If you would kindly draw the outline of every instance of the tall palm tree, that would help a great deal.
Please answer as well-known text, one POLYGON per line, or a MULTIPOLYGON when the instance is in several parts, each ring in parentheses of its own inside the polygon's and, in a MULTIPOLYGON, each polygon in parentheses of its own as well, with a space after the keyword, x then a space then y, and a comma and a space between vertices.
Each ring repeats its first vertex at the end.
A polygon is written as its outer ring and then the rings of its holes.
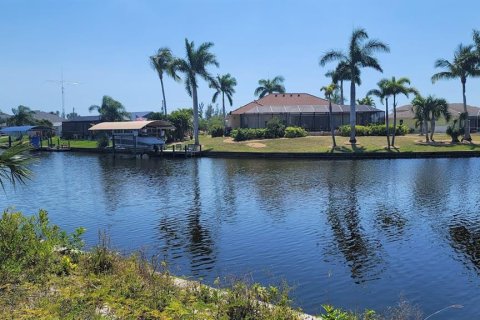
POLYGON ((167 115, 167 106, 163 81, 163 77, 164 73, 171 77, 176 81, 180 80, 176 73, 175 66, 173 62, 174 58, 170 49, 165 47, 158 49, 156 54, 150 57, 150 63, 152 68, 157 71, 161 84, 162 93, 163 99, 163 106, 162 106, 164 114, 167 115))
POLYGON ((332 96, 337 88, 337 86, 335 83, 331 83, 330 85, 322 87, 320 90, 325 92, 325 96, 329 101, 329 124, 331 132, 333 146, 334 148, 336 147, 336 143, 335 138, 333 121, 332 104, 332 96))
POLYGON ((460 44, 455 51, 453 60, 449 61, 445 59, 440 59, 436 60, 435 65, 436 68, 442 68, 446 70, 433 75, 431 79, 433 84, 434 83, 439 80, 448 79, 454 79, 459 78, 462 85, 462 89, 464 112, 466 119, 464 129, 465 132, 462 140, 471 141, 470 130, 470 124, 468 120, 468 114, 466 98, 466 82, 468 77, 474 77, 480 75, 478 68, 479 58, 477 54, 473 51, 474 47, 473 45, 466 45, 460 44))
MULTIPOLYGON (((393 100, 393 125, 394 129, 392 135, 392 146, 395 146, 395 139, 397 127, 397 116, 396 109, 397 103, 396 99, 397 95, 403 94, 408 98, 409 94, 413 93, 414 94, 418 93, 416 89, 407 85, 410 85, 410 81, 408 78, 404 77, 397 79, 393 76, 388 85, 389 85, 393 100)), ((387 116, 388 118, 388 113, 387 116)))
POLYGON ((217 99, 220 94, 222 95, 223 121, 224 125, 224 131, 226 128, 226 121, 225 100, 225 96, 226 96, 231 107, 233 103, 232 97, 235 92, 234 88, 237 84, 236 79, 228 73, 222 76, 218 75, 210 85, 210 87, 216 90, 212 98, 212 102, 215 103, 217 99))
POLYGON ((442 117, 448 122, 450 121, 451 115, 448 109, 448 104, 446 100, 442 98, 436 98, 432 96, 427 96, 427 102, 428 108, 430 112, 430 119, 431 123, 430 128, 431 128, 430 141, 434 141, 433 137, 435 129, 435 121, 442 117))
POLYGON ((128 118, 129 120, 129 114, 121 103, 106 95, 102 97, 102 102, 101 106, 93 105, 89 107, 89 111, 91 112, 95 110, 100 114, 100 119, 103 121, 107 121, 111 122, 118 121, 122 121, 128 118))
MULTIPOLYGON (((343 82, 346 81, 350 81, 352 77, 347 64, 343 61, 340 61, 335 69, 330 71, 325 74, 326 77, 331 77, 333 83, 338 84, 336 83, 340 83, 339 87, 340 91, 340 104, 343 105, 345 104, 344 93, 343 82)), ((357 85, 361 85, 361 80, 358 72, 355 80, 357 85)))
POLYGON ((347 53, 336 50, 331 50, 323 55, 320 60, 320 65, 323 66, 327 63, 333 61, 342 61, 346 64, 351 76, 350 87, 350 120, 351 130, 350 143, 356 143, 356 135, 355 131, 356 119, 356 100, 355 93, 356 78, 360 76, 360 69, 368 67, 383 72, 378 60, 372 55, 376 52, 390 52, 389 46, 378 40, 369 39, 367 32, 361 28, 353 31, 349 44, 347 53))
POLYGON ((194 42, 187 39, 185 40, 186 55, 184 59, 177 58, 174 62, 175 66, 179 72, 183 73, 186 91, 192 97, 193 103, 193 119, 195 145, 199 145, 198 128, 199 124, 198 103, 198 97, 197 93, 198 85, 198 76, 211 84, 214 80, 207 70, 208 65, 220 66, 219 65, 214 54, 209 51, 214 44, 210 42, 203 43, 196 49, 194 42))
POLYGON ((14 145, 0 154, 0 185, 4 190, 5 184, 5 180, 9 182, 14 186, 18 183, 24 183, 31 176, 31 172, 27 165, 31 162, 31 157, 26 154, 31 148, 28 143, 20 143, 15 145, 14 145))
POLYGON ((277 76, 272 79, 262 79, 258 81, 259 86, 255 90, 254 95, 260 97, 258 98, 263 98, 265 95, 273 93, 285 93, 285 87, 283 83, 285 79, 281 76, 277 76))
POLYGON ((389 132, 390 128, 389 126, 388 105, 388 100, 392 93, 389 81, 388 79, 381 79, 377 84, 378 88, 370 90, 367 94, 367 96, 372 95, 376 96, 381 99, 380 100, 382 104, 383 104, 385 100, 385 109, 386 107, 385 116, 386 131, 387 143, 387 147, 389 151, 390 149, 390 136, 389 132))
POLYGON ((366 95, 365 97, 361 99, 357 99, 357 103, 360 105, 365 105, 374 107, 375 106, 375 102, 374 101, 370 95, 366 95))
POLYGON ((426 142, 429 142, 428 123, 430 119, 430 109, 431 103, 428 102, 427 99, 418 94, 415 97, 411 102, 414 110, 414 114, 416 115, 417 122, 419 122, 422 126, 423 124, 423 130, 425 134, 426 142))
POLYGON ((12 126, 33 125, 37 124, 36 123, 36 119, 32 116, 36 113, 33 111, 28 107, 21 105, 20 105, 16 108, 12 108, 12 110, 13 116, 7 119, 7 125, 12 126))

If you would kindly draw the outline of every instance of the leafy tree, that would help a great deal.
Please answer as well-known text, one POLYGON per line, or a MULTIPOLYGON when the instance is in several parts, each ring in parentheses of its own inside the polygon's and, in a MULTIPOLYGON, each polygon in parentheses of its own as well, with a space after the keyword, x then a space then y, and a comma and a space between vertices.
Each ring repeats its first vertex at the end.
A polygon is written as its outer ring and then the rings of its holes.
POLYGON ((212 104, 208 104, 207 107, 206 111, 205 112, 205 119, 209 120, 214 114, 214 109, 212 104))
POLYGON ((277 93, 285 93, 285 88, 283 84, 285 78, 281 76, 277 76, 272 79, 262 79, 258 81, 259 86, 255 90, 254 95, 259 97, 259 100, 268 94, 277 93))
POLYGON ((180 78, 177 76, 174 62, 174 58, 170 49, 165 47, 158 49, 156 54, 150 57, 150 63, 152 68, 157 71, 161 84, 162 93, 163 99, 163 113, 167 116, 167 106, 164 87, 163 78, 164 73, 171 77, 177 82, 180 78))
POLYGON ((235 92, 234 88, 237 84, 236 79, 228 73, 222 76, 218 75, 211 84, 210 87, 216 90, 212 98, 212 102, 215 103, 219 95, 223 96, 222 97, 222 102, 223 120, 224 132, 226 129, 226 123, 225 100, 225 96, 226 96, 231 107, 233 103, 232 97, 235 92))
POLYGON ((31 157, 27 153, 30 149, 29 143, 20 143, 14 145, 6 150, 0 154, 0 185, 4 188, 5 180, 9 182, 14 186, 18 183, 24 183, 31 176, 31 172, 28 168, 28 165, 31 161, 31 157))
MULTIPOLYGON (((393 125, 394 129, 392 135, 392 146, 395 146, 395 140, 397 124, 397 116, 396 109, 397 103, 396 99, 397 95, 403 94, 408 98, 409 94, 413 93, 414 94, 418 94, 417 90, 413 87, 409 87, 410 81, 408 78, 404 77, 397 79, 394 77, 387 83, 390 88, 391 94, 393 98, 393 125)), ((388 113, 387 116, 388 118, 388 113)))
POLYGON ((175 127, 174 136, 176 140, 184 140, 185 136, 191 134, 192 128, 192 122, 193 114, 192 109, 188 109, 184 108, 184 109, 175 110, 168 115, 167 120, 171 122, 175 127))
POLYGON ((72 112, 68 114, 67 115, 66 117, 68 117, 66 118, 70 120, 75 118, 79 116, 76 112, 72 112))
POLYGON ((369 40, 369 36, 365 30, 360 28, 353 31, 349 44, 347 53, 341 52, 343 51, 331 50, 323 55, 320 60, 320 65, 323 66, 327 63, 333 61, 337 61, 344 62, 351 76, 350 83, 351 83, 350 90, 350 124, 351 128, 350 143, 356 143, 356 135, 355 131, 356 119, 356 104, 355 89, 356 81, 360 76, 360 69, 368 67, 383 72, 378 60, 372 55, 376 52, 390 52, 389 46, 378 40, 369 40))
MULTIPOLYGON (((390 149, 390 138, 389 129, 390 131, 389 122, 388 97, 392 95, 392 92, 389 81, 388 79, 381 79, 377 84, 378 88, 370 90, 367 94, 367 96, 372 95, 376 96, 381 99, 380 100, 382 104, 383 104, 385 100, 385 109, 386 107, 385 116, 386 131, 387 143, 387 147, 389 151, 390 149)), ((396 128, 394 128, 395 132, 396 128)))
POLYGON ((202 101, 200 104, 199 102, 198 110, 199 118, 203 119, 203 116, 204 104, 202 101))
POLYGON ((53 123, 50 121, 46 119, 41 119, 39 120, 35 120, 35 125, 47 127, 51 128, 53 127, 53 123))
POLYGON ((466 114, 467 120, 465 123, 463 140, 471 141, 470 130, 470 125, 468 119, 468 114, 466 98, 466 82, 468 77, 474 77, 480 75, 480 71, 478 69, 478 65, 480 60, 478 55, 473 51, 474 47, 473 45, 466 45, 460 44, 455 51, 453 60, 449 61, 445 59, 440 59, 436 60, 435 65, 436 68, 442 68, 446 70, 433 75, 431 79, 433 84, 434 83, 439 80, 448 79, 454 79, 459 78, 462 85, 462 89, 464 112, 466 114))
POLYGON ((365 105, 375 107, 375 103, 373 99, 368 95, 365 96, 365 97, 361 99, 357 99, 357 103, 360 105, 365 105))
POLYGON ((28 107, 21 105, 20 105, 16 108, 12 108, 12 110, 13 116, 7 119, 7 126, 11 126, 35 125, 36 121, 34 117, 35 112, 33 111, 28 107))
POLYGON ((202 43, 198 48, 195 48, 194 42, 187 39, 185 39, 186 57, 183 59, 175 59, 174 64, 178 71, 184 74, 185 87, 188 94, 192 97, 193 103, 193 132, 196 145, 199 145, 199 136, 198 138, 199 128, 198 101, 198 96, 197 92, 198 86, 198 76, 211 84, 214 79, 207 70, 208 66, 213 65, 218 67, 219 65, 214 54, 209 51, 214 44, 210 42, 202 43))
POLYGON ((89 106, 89 111, 91 112, 95 110, 99 113, 102 121, 108 121, 112 122, 117 121, 122 121, 129 117, 129 114, 121 103, 108 96, 103 96, 102 102, 101 106, 95 105, 89 106))
POLYGON ((333 122, 332 103, 332 96, 337 88, 337 85, 334 83, 330 84, 330 85, 322 87, 320 90, 325 92, 326 97, 329 101, 329 124, 331 132, 333 146, 335 149, 336 145, 334 130, 333 122))

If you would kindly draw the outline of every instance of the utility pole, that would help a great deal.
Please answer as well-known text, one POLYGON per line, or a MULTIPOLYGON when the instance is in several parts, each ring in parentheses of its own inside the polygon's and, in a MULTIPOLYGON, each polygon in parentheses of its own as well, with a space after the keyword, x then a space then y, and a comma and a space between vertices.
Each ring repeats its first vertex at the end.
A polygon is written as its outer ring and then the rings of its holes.
POLYGON ((47 82, 51 82, 55 83, 60 84, 61 90, 62 108, 62 112, 61 117, 65 119, 66 114, 65 113, 65 85, 76 85, 80 84, 79 82, 75 82, 65 81, 63 75, 63 71, 62 69, 61 76, 61 80, 47 80, 47 82))

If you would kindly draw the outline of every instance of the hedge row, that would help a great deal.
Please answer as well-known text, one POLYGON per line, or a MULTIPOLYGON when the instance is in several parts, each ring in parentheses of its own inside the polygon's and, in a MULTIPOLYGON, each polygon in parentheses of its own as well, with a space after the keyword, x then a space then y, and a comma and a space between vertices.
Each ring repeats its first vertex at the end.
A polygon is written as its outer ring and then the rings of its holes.
POLYGON ((281 137, 291 138, 300 137, 304 137, 308 134, 303 128, 299 127, 288 127, 283 130, 278 130, 278 128, 275 130, 269 130, 269 128, 261 128, 257 129, 249 128, 245 128, 235 129, 231 131, 231 136, 234 141, 242 141, 256 139, 269 139, 281 137))
MULTIPOLYGON (((386 136, 386 124, 380 124, 378 125, 371 125, 363 126, 359 125, 355 126, 356 132, 356 136, 386 136)), ((339 132, 341 136, 350 136, 351 130, 350 125, 344 125, 339 127, 339 132)), ((409 131, 409 127, 405 125, 398 125, 396 129, 396 135, 406 135, 409 131)), ((394 130, 393 125, 389 125, 390 130, 389 131, 392 135, 394 130)))

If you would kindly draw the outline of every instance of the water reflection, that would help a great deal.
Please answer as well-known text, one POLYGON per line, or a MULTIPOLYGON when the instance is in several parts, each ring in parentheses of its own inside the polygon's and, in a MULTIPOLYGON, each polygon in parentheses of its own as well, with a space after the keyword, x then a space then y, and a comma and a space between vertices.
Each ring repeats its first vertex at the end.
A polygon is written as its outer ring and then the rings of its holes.
POLYGON ((359 209, 357 176, 358 172, 357 167, 357 162, 342 163, 336 162, 332 162, 330 166, 326 177, 328 193, 327 220, 332 230, 336 246, 343 255, 346 260, 351 272, 351 276, 356 283, 360 283, 372 280, 377 279, 382 270, 383 261, 381 255, 381 244, 377 241, 366 235, 362 227, 359 209))
POLYGON ((464 221, 458 221, 449 227, 449 234, 452 246, 455 250, 457 252, 467 259, 460 259, 468 269, 474 268, 477 273, 480 273, 480 221, 473 222, 462 219, 464 221))

